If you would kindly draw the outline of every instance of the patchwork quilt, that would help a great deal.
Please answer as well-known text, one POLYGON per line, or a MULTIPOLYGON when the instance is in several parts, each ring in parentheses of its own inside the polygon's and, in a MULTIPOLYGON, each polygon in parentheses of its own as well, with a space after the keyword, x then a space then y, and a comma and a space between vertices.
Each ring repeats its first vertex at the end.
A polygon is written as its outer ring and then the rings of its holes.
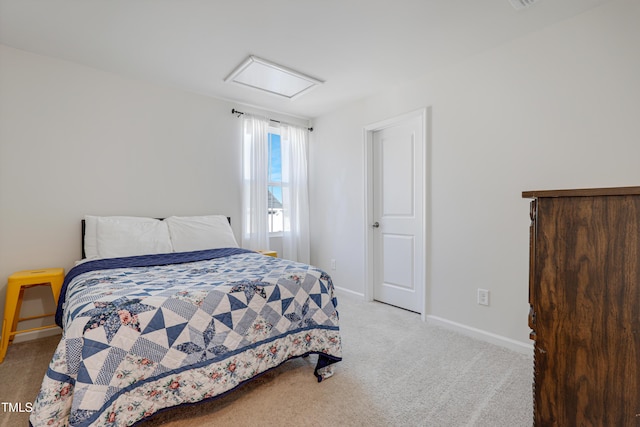
POLYGON ((114 426, 131 425, 165 408, 207 400, 227 392, 294 357, 318 354, 315 373, 319 381, 331 374, 332 363, 341 360, 341 341, 333 285, 329 276, 315 267, 234 248, 204 251, 97 260, 78 265, 67 274, 60 299, 56 320, 63 329, 63 336, 51 361, 30 417, 31 426, 114 426))

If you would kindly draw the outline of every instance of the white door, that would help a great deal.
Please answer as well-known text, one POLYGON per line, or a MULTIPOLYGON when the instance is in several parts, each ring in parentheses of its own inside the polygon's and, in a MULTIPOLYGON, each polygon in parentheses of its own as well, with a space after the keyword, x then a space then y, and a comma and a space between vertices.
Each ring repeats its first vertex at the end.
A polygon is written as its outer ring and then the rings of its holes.
POLYGON ((419 313, 423 310, 425 281, 424 226, 424 132, 422 115, 401 119, 382 129, 374 131, 372 136, 373 200, 373 276, 374 280, 373 299, 419 313))

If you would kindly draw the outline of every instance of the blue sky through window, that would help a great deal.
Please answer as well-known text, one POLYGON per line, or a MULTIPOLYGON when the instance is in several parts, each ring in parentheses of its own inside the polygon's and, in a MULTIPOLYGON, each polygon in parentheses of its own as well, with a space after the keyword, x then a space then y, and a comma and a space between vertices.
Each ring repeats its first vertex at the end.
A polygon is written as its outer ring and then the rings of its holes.
MULTIPOLYGON (((280 135, 278 134, 269 133, 269 181, 275 183, 280 183, 282 179, 281 145, 280 135)), ((275 198, 282 203, 282 188, 278 186, 269 187, 275 198)))

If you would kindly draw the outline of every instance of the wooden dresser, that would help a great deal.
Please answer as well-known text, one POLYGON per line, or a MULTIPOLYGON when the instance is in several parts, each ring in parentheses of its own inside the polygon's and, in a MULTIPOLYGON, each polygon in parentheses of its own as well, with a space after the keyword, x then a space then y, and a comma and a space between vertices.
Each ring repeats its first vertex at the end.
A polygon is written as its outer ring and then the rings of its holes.
POLYGON ((640 187, 522 192, 523 198, 533 199, 531 205, 529 301, 530 305, 529 323, 534 344, 534 425, 539 426, 640 426, 640 187))

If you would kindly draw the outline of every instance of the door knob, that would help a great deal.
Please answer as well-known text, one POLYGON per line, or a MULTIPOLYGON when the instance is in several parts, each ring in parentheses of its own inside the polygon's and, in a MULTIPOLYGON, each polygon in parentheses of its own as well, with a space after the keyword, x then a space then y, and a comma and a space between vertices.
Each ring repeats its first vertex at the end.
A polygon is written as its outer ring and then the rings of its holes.
POLYGON ((379 228, 380 225, 379 222, 376 221, 372 226, 374 228, 379 228))

